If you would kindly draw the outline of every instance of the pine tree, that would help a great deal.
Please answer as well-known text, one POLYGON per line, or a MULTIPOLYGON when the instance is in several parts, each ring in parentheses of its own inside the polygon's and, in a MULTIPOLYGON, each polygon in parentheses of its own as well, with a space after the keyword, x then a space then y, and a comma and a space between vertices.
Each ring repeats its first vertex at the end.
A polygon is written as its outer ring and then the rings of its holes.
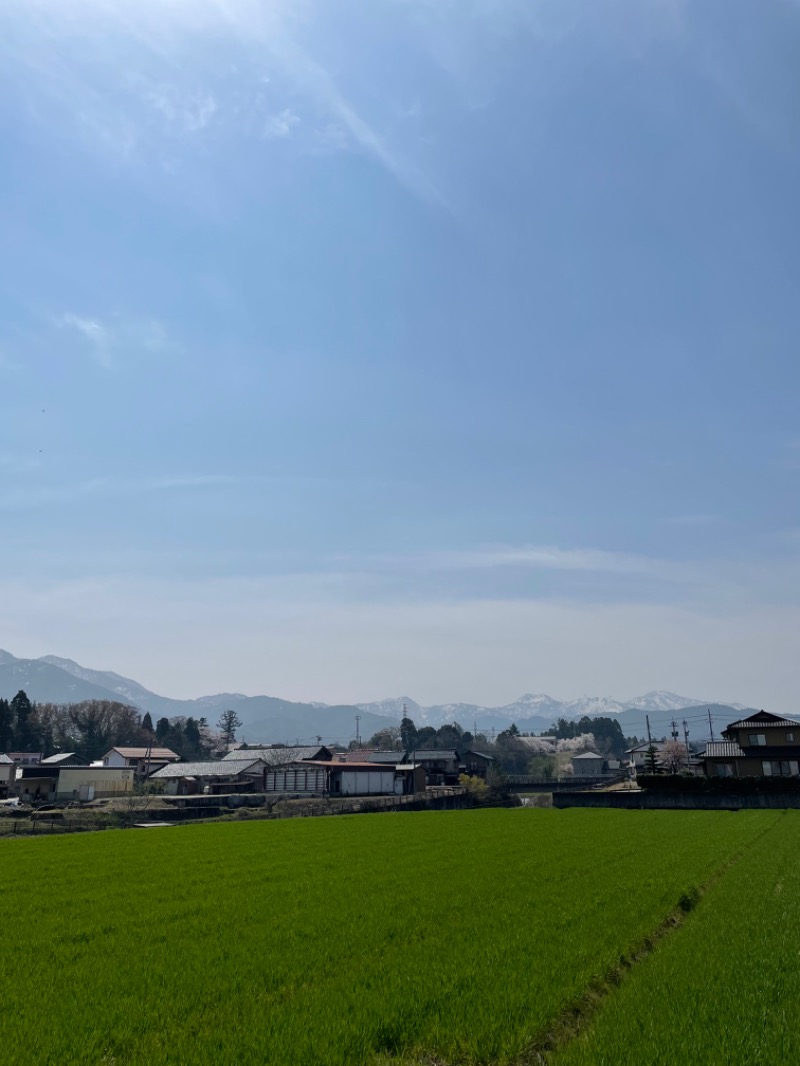
POLYGON ((644 759, 646 773, 651 774, 657 774, 660 769, 657 758, 657 750, 653 744, 646 751, 644 759))
POLYGON ((151 735, 153 731, 153 725, 151 716, 149 712, 146 712, 142 720, 142 729, 151 735))
POLYGON ((228 709, 223 711, 216 725, 220 731, 222 741, 226 748, 230 749, 236 738, 236 730, 242 726, 242 722, 234 710, 228 709))

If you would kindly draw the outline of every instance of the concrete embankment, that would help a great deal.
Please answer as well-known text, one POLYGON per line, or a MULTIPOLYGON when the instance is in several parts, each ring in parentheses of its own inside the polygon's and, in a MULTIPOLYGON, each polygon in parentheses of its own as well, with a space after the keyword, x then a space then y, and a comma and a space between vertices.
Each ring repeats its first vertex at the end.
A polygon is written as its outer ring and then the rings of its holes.
POLYGON ((704 794, 695 792, 632 790, 631 791, 554 793, 552 805, 559 809, 582 807, 626 809, 643 809, 692 810, 696 809, 719 810, 762 809, 800 809, 800 794, 786 793, 764 793, 742 794, 722 793, 704 794))

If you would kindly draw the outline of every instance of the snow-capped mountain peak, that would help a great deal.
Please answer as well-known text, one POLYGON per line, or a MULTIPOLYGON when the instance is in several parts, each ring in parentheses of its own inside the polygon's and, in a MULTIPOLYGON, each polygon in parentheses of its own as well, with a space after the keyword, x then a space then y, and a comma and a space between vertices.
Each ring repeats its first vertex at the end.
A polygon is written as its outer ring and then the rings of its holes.
POLYGON ((649 711, 677 711, 702 704, 705 701, 684 697, 668 691, 660 690, 654 690, 625 702, 625 708, 649 711))

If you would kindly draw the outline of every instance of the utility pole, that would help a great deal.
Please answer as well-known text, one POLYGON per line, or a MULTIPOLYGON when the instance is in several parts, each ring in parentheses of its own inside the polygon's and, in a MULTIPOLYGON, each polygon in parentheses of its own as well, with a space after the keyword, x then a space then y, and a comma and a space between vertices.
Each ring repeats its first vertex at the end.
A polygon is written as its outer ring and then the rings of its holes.
POLYGON ((646 715, 646 721, 648 740, 648 745, 652 747, 652 741, 651 730, 649 720, 649 715, 646 715))
POLYGON ((685 743, 687 755, 687 759, 688 761, 689 747, 689 733, 688 726, 686 720, 682 721, 685 743))
POLYGON ((710 738, 713 743, 714 740, 714 734, 712 718, 710 708, 708 708, 708 717, 710 732, 710 738))
POLYGON ((356 727, 356 742, 359 749, 361 748, 360 729, 360 715, 355 715, 356 727))

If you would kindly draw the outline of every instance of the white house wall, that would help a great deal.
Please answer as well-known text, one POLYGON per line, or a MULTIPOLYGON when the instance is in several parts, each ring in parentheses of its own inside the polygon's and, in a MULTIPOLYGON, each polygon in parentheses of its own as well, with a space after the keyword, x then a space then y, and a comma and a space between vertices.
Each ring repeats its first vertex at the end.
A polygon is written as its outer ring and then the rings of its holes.
POLYGON ((392 767, 386 770, 378 770, 366 772, 341 770, 341 795, 372 795, 393 794, 395 790, 394 783, 396 770, 392 767))

